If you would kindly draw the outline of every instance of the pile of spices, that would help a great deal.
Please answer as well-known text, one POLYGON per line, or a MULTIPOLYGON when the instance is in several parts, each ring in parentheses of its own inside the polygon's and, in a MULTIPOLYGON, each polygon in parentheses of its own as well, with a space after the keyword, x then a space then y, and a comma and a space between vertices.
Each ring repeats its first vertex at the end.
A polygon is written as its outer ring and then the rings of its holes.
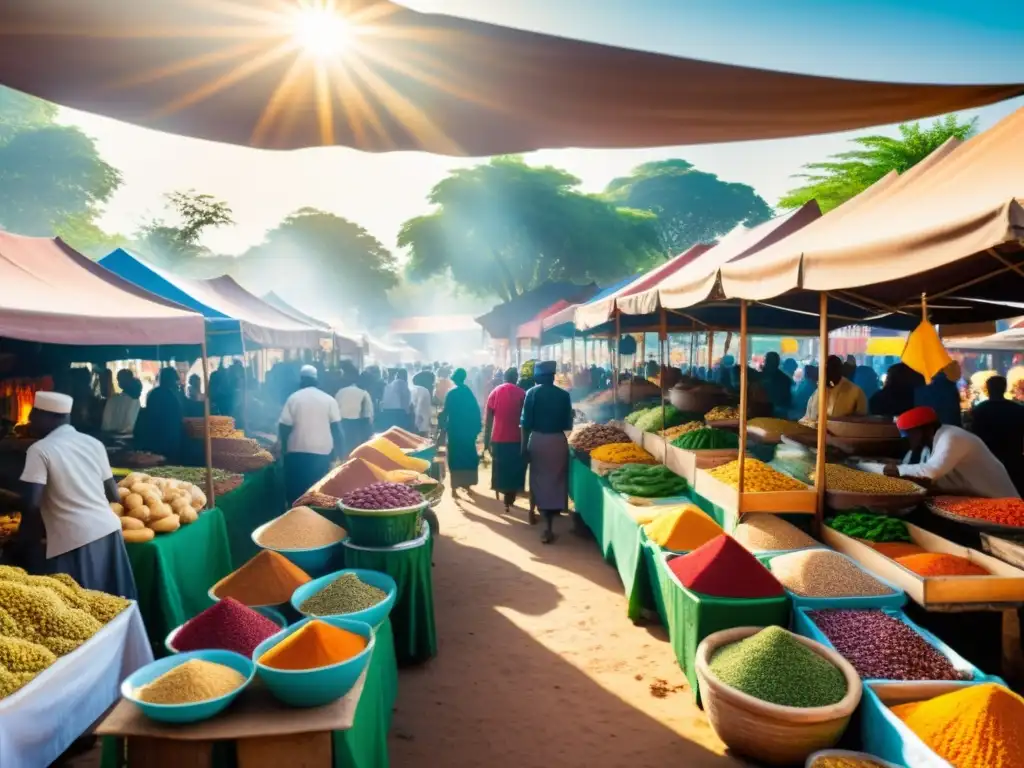
POLYGON ((782 585, 754 556, 725 533, 686 555, 669 560, 668 566, 682 585, 692 591, 709 596, 750 599, 775 597, 785 594, 782 585))
POLYGON ((816 758, 809 768, 884 768, 882 764, 871 758, 872 757, 861 752, 856 755, 852 753, 845 755, 827 755, 816 758))
POLYGON ((760 513, 751 515, 743 520, 733 532, 733 537, 743 546, 751 552, 763 552, 793 550, 817 546, 818 542, 809 535, 790 523, 776 516, 760 513))
MULTIPOLYGON (((861 470, 844 465, 830 463, 826 465, 825 482, 827 490, 869 494, 893 495, 922 494, 922 487, 908 480, 900 478, 893 478, 880 474, 861 470)), ((816 474, 812 472, 811 477, 813 482, 816 474)))
POLYGON ((918 545, 911 542, 867 542, 870 546, 881 554, 889 558, 894 559, 905 556, 919 554, 926 552, 926 550, 918 545))
POLYGON ((772 625, 745 639, 716 650, 710 662, 710 671, 722 682, 742 692, 773 704, 807 708, 833 705, 842 700, 848 689, 842 672, 829 661, 804 645, 785 629, 772 625))
POLYGON ((890 710, 934 752, 957 768, 1020 768, 1024 763, 1024 698, 997 684, 987 683, 966 687, 925 701, 893 706, 890 710))
POLYGON ((808 617, 830 641, 838 652, 852 664, 863 679, 911 680, 962 680, 962 676, 949 660, 906 623, 880 610, 821 610, 808 612, 808 617))
POLYGON ((260 643, 280 631, 280 627, 268 618, 232 598, 227 598, 214 604, 184 624, 176 634, 173 643, 176 649, 183 652, 212 649, 230 650, 249 658, 260 643))
POLYGON ((224 665, 197 659, 192 659, 173 668, 135 691, 135 697, 144 702, 154 704, 177 704, 194 703, 222 697, 234 691, 245 683, 246 678, 237 671, 224 665))
POLYGON ((989 576, 990 572, 966 558, 946 553, 925 552, 898 557, 896 561, 912 572, 925 577, 952 576, 989 576))
POLYGON ((271 550, 262 550, 241 567, 217 583, 213 588, 214 595, 219 599, 231 597, 248 606, 260 606, 277 605, 289 601, 294 590, 311 580, 310 576, 282 555, 271 550))
POLYGON ((344 539, 347 534, 344 528, 337 525, 308 507, 297 506, 269 523, 259 535, 258 544, 273 549, 307 549, 328 546, 344 539))
POLYGON ((645 526, 646 535, 661 547, 675 551, 688 552, 696 549, 723 534, 721 527, 711 518, 697 507, 689 504, 663 511, 651 522, 645 526))
POLYGON ((810 549, 781 555, 772 559, 770 565, 772 573, 784 586, 796 595, 815 598, 824 597, 850 597, 892 595, 891 589, 870 575, 844 556, 831 550, 821 549, 810 549))
POLYGON ((952 514, 997 524, 1015 527, 1024 527, 1024 500, 1017 498, 1008 498, 996 499, 950 496, 940 496, 929 500, 933 505, 952 514))
MULTIPOLYGON (((807 486, 791 477, 780 472, 757 459, 747 458, 744 462, 744 492, 771 492, 795 490, 809 490, 807 486)), ((739 488, 739 461, 735 460, 709 470, 708 474, 722 482, 735 488, 739 488)))
POLYGON ((334 497, 339 498, 358 489, 372 484, 380 480, 383 475, 383 470, 371 466, 368 462, 358 458, 351 458, 329 474, 317 489, 320 493, 334 497))
POLYGON ((300 606, 301 613, 318 616, 346 614, 367 609, 376 605, 387 598, 387 592, 361 581, 355 573, 345 573, 330 583, 323 589, 306 599, 300 606))
POLYGON ((911 538, 905 523, 896 518, 865 512, 848 512, 829 519, 825 522, 829 527, 848 536, 874 542, 891 542, 898 541, 909 542, 911 538))
POLYGON ((261 656, 258 661, 262 665, 276 669, 293 671, 314 669, 328 666, 345 661, 361 653, 367 647, 367 640, 360 635, 318 620, 313 620, 284 639, 261 656))

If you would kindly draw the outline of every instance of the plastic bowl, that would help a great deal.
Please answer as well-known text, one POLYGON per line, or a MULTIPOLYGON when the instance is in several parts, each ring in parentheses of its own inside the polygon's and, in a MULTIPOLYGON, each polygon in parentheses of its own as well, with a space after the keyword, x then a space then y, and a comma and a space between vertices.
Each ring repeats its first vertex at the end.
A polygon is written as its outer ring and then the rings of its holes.
POLYGON ((252 660, 234 652, 222 650, 203 650, 170 656, 150 663, 137 671, 122 682, 121 693, 124 698, 132 702, 149 718, 158 722, 178 724, 193 723, 214 717, 228 707, 253 679, 255 672, 255 666, 252 660), (174 668, 192 659, 196 659, 224 665, 236 670, 245 677, 245 682, 235 690, 218 698, 198 702, 179 704, 154 704, 141 701, 135 695, 136 690, 174 668))
POLYGON ((314 619, 308 618, 289 627, 261 643, 253 653, 257 675, 275 697, 288 706, 297 707, 313 707, 325 705, 343 697, 350 691, 368 665, 375 643, 375 634, 372 628, 364 622, 338 616, 319 618, 319 620, 360 635, 368 641, 365 649, 354 657, 329 666, 305 670, 279 670, 260 664, 259 659, 269 650, 314 619))
POLYGON ((252 540, 258 547, 279 553, 287 558, 294 564, 309 574, 326 572, 335 564, 341 565, 341 546, 345 538, 319 547, 296 549, 284 549, 266 546, 260 543, 258 537, 274 521, 270 521, 254 530, 251 535, 252 540))
POLYGON ((351 543, 362 546, 377 547, 387 547, 396 545, 415 538, 418 534, 423 511, 429 502, 425 499, 419 503, 408 507, 382 510, 366 510, 351 508, 339 502, 339 508, 345 519, 345 525, 351 543))
MULTIPOLYGON (((281 628, 288 627, 288 622, 284 615, 273 608, 265 607, 261 607, 254 610, 268 618, 281 628)), ((165 639, 165 647, 170 653, 174 654, 183 653, 173 646, 173 641, 183 625, 179 625, 170 632, 165 639)))
POLYGON ((353 573, 363 582, 379 588, 387 593, 387 597, 379 603, 367 609, 350 613, 335 615, 351 620, 364 622, 372 627, 376 627, 388 617, 397 597, 397 585, 392 577, 382 572, 363 569, 344 569, 312 581, 296 589, 291 598, 291 606, 303 616, 310 617, 314 615, 302 611, 300 606, 309 598, 322 590, 339 577, 348 573, 353 573))

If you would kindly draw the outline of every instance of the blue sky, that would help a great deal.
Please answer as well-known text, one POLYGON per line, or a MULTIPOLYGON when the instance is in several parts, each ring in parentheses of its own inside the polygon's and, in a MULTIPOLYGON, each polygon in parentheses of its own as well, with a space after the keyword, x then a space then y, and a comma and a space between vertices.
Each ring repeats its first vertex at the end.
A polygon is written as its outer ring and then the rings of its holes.
MULTIPOLYGON (((588 40, 710 60, 775 69, 863 79, 927 82, 1024 82, 1024 17, 1019 4, 1003 0, 956 2, 949 0, 649 0, 407 0, 408 6, 588 40)), ((102 223, 109 229, 129 233, 145 218, 162 213, 161 194, 174 189, 193 188, 225 198, 235 209, 237 225, 212 234, 205 243, 219 252, 238 253, 261 240, 264 231, 296 208, 309 204, 358 221, 390 247, 403 220, 426 211, 426 192, 449 170, 474 161, 410 153, 368 155, 338 147, 277 154, 174 137, 67 110, 62 117, 96 138, 105 157, 124 172, 125 184, 108 207, 102 223)), ((647 160, 681 157, 727 180, 751 184, 771 205, 792 185, 801 165, 845 148, 851 133, 797 139, 641 150, 562 150, 531 153, 530 162, 557 164, 580 176, 586 190, 598 191, 612 178, 647 160)), ((1020 99, 975 112, 983 129, 1024 104, 1020 99)))

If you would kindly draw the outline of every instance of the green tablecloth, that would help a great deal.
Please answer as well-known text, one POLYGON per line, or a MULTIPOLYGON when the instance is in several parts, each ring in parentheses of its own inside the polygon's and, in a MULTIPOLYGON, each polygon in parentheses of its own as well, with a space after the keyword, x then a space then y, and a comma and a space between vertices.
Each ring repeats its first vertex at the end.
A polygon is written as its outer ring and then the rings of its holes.
POLYGON ((369 548, 352 545, 347 542, 343 545, 346 568, 361 568, 387 573, 395 579, 398 590, 395 604, 390 614, 390 619, 394 629, 395 648, 399 664, 421 663, 437 655, 437 638, 435 621, 432 576, 433 540, 428 526, 423 523, 424 533, 416 540, 389 548, 369 548))
MULTIPOLYGON (((385 621, 377 630, 377 643, 367 671, 365 683, 355 713, 351 730, 335 732, 333 742, 334 751, 333 760, 334 768, 388 768, 389 762, 387 742, 398 684, 398 675, 390 621, 385 621)), ((123 740, 107 736, 103 741, 101 768, 121 768, 124 764, 123 740)), ((234 742, 217 742, 214 748, 214 767, 219 768, 232 768, 236 765, 234 742)))
POLYGON ((138 592, 138 602, 150 640, 159 656, 165 637, 169 632, 212 604, 208 596, 208 588, 233 570, 225 521, 221 509, 215 507, 202 513, 197 521, 170 534, 159 534, 149 542, 126 545, 138 592))
POLYGON ((274 464, 247 475, 243 484, 229 493, 216 499, 216 504, 223 510, 233 567, 237 568, 257 554, 260 549, 252 542, 251 535, 255 529, 287 511, 283 480, 283 471, 279 465, 274 464))

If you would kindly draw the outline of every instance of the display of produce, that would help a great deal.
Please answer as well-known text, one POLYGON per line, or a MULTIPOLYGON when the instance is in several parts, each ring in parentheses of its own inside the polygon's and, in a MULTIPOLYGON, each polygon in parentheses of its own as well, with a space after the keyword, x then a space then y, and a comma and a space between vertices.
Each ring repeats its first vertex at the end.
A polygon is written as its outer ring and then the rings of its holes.
POLYGON ((729 431, 708 427, 698 423, 698 427, 683 434, 672 440, 672 444, 676 447, 685 450, 718 450, 739 448, 739 439, 737 434, 729 431))
POLYGON ((363 652, 367 645, 367 640, 360 635, 318 620, 312 620, 261 655, 257 662, 273 669, 297 671, 321 668, 345 661, 363 652))
POLYGON ((661 430, 660 434, 671 441, 673 441, 677 438, 688 433, 705 428, 703 421, 699 420, 690 420, 677 426, 661 430))
POLYGON ((596 424, 587 424, 574 431, 569 438, 569 444, 578 451, 585 453, 589 453, 594 449, 603 445, 615 443, 629 443, 630 439, 627 434, 615 426, 596 424))
POLYGON ((644 498, 667 498, 681 495, 687 491, 688 487, 687 481, 662 464, 627 464, 607 474, 608 480, 613 490, 626 495, 644 498))
POLYGON ((367 510, 380 510, 401 509, 415 506, 423 503, 423 497, 421 493, 403 484, 388 482, 377 482, 346 494, 342 499, 343 505, 352 509, 367 510))
POLYGON ((308 598, 299 606, 302 613, 318 616, 325 616, 351 613, 373 607, 387 598, 387 592, 364 582, 354 573, 344 573, 321 590, 308 598))
POLYGON ((236 473, 243 473, 256 471, 274 463, 274 458, 258 441, 249 438, 229 436, 213 438, 211 442, 212 451, 211 458, 214 467, 236 473))
MULTIPOLYGON (((315 490, 320 493, 338 500, 346 494, 385 479, 386 475, 384 470, 360 458, 350 458, 327 475, 315 490)), ((314 504, 309 506, 335 506, 336 501, 330 504, 314 504)))
POLYGON ((667 565, 682 585, 691 591, 710 596, 747 599, 775 597, 785 594, 782 585, 754 556, 726 534, 722 534, 688 554, 669 560, 667 565))
POLYGON ((663 511, 644 527, 647 538, 664 548, 679 552, 689 552, 722 535, 722 529, 712 518, 691 503, 677 507, 672 507, 663 511))
POLYGON ((754 514, 746 517, 737 525, 732 535, 743 547, 752 552, 766 552, 802 549, 815 546, 819 543, 809 535, 792 524, 774 515, 762 514, 754 514))
POLYGON ((271 606, 288 602, 295 589, 311 580, 310 576, 281 554, 270 550, 262 550, 239 568, 214 585, 212 592, 219 600, 231 597, 248 606, 271 606))
POLYGON ((1024 527, 1024 500, 1017 498, 989 499, 983 498, 948 496, 939 496, 929 500, 930 504, 946 512, 968 518, 972 518, 982 522, 1014 527, 1024 527))
POLYGON ((889 542, 870 542, 865 542, 881 554, 892 559, 896 559, 903 556, 923 553, 927 550, 912 542, 897 541, 889 542))
POLYGON ((724 421, 736 420, 740 418, 739 408, 732 406, 717 406, 706 413, 704 416, 705 422, 724 421))
POLYGON ((377 451, 398 465, 397 469, 413 470, 420 473, 428 471, 430 467, 430 461, 413 457, 408 455, 397 445, 384 437, 379 437, 366 444, 371 448, 377 451))
POLYGON ((896 562, 911 571, 923 577, 958 576, 986 576, 991 575, 989 571, 966 558, 954 554, 926 552, 922 553, 906 555, 896 558, 896 562))
POLYGON ((841 670, 828 660, 804 645, 785 629, 771 625, 749 637, 718 649, 710 660, 710 670, 721 682, 758 699, 782 706, 807 708, 830 706, 842 700, 847 692, 846 680, 841 670))
POLYGON ((624 421, 628 424, 635 426, 640 419, 651 409, 651 406, 645 405, 646 406, 636 408, 632 412, 625 416, 624 421))
POLYGON ((350 460, 361 459, 367 464, 382 472, 393 470, 409 468, 390 458, 368 444, 362 444, 352 451, 349 456, 350 460))
POLYGON ((892 590, 842 555, 831 550, 818 548, 798 551, 774 557, 769 563, 773 574, 787 589, 799 596, 816 598, 827 597, 850 597, 891 595, 892 590))
POLYGON ((827 526, 848 536, 873 542, 909 542, 911 538, 906 525, 903 521, 896 518, 865 512, 847 512, 825 520, 827 526))
POLYGON ((296 501, 296 506, 305 506, 329 509, 336 507, 340 499, 337 497, 314 491, 309 491, 296 501))
POLYGON ((892 706, 891 711, 936 754, 956 768, 1020 768, 1024 763, 1024 698, 996 683, 984 683, 958 689, 927 700, 892 706))
POLYGON ((198 486, 186 481, 134 472, 129 474, 118 483, 120 502, 111 504, 111 509, 120 520, 124 539, 129 543, 140 543, 151 540, 157 533, 172 533, 182 525, 190 524, 198 519, 199 512, 207 503, 206 495, 198 486))
POLYGON ((236 690, 245 683, 246 678, 236 670, 224 665, 199 659, 192 659, 176 666, 134 691, 135 697, 144 702, 154 704, 170 705, 201 702, 222 697, 236 690))
POLYGON ((426 438, 415 434, 396 426, 392 426, 385 431, 382 436, 404 449, 413 450, 421 450, 432 445, 432 442, 426 438))
POLYGON ((816 757, 807 768, 885 768, 883 764, 866 755, 860 756, 856 756, 853 754, 833 754, 816 757))
POLYGON ((335 524, 309 507, 297 506, 267 524, 258 535, 257 543, 264 547, 283 550, 319 548, 341 541, 347 534, 344 528, 335 524))
POLYGON ((635 422, 635 426, 643 432, 658 432, 666 428, 678 425, 689 419, 690 414, 683 413, 673 406, 667 405, 657 405, 647 410, 635 422))
POLYGON ((808 611, 808 617, 828 639, 839 653, 851 663, 863 679, 913 680, 961 680, 962 675, 945 656, 905 622, 880 610, 856 610, 841 609, 808 611))
POLYGON ((813 431, 796 421, 770 417, 757 417, 748 420, 747 424, 748 428, 752 427, 763 431, 770 434, 788 435, 801 434, 806 434, 813 431))
MULTIPOLYGON (((210 434, 212 438, 232 438, 237 432, 234 418, 227 416, 209 416, 210 434)), ((199 440, 204 439, 205 431, 204 417, 189 417, 183 419, 184 431, 188 437, 199 440)))
MULTIPOLYGON (((747 458, 744 462, 744 492, 769 492, 799 490, 808 490, 807 486, 791 477, 776 470, 757 459, 747 458)), ((735 460, 710 470, 709 474, 720 481, 735 488, 739 488, 739 461, 735 460)))
MULTIPOLYGON (((170 479, 190 483, 200 488, 206 488, 206 469, 202 467, 162 466, 152 468, 147 471, 150 476, 170 479)), ((212 469, 215 496, 219 497, 235 489, 245 480, 242 474, 219 469, 212 469)))
POLYGON ((658 464, 657 460, 648 452, 633 442, 623 442, 603 445, 591 450, 591 459, 613 464, 658 464))
POLYGON ((14 511, 4 514, 0 514, 0 544, 7 540, 16 534, 19 529, 21 520, 21 512, 14 511))
MULTIPOLYGON (((828 490, 870 494, 896 495, 909 494, 918 494, 922 493, 922 487, 911 481, 857 469, 841 464, 827 463, 825 473, 825 483, 828 490)), ((811 479, 815 481, 815 474, 812 470, 811 479)))
POLYGON ((217 602, 194 617, 180 627, 174 638, 174 648, 181 652, 218 649, 232 651, 249 658, 260 643, 281 630, 277 624, 258 612, 229 597, 217 602))

